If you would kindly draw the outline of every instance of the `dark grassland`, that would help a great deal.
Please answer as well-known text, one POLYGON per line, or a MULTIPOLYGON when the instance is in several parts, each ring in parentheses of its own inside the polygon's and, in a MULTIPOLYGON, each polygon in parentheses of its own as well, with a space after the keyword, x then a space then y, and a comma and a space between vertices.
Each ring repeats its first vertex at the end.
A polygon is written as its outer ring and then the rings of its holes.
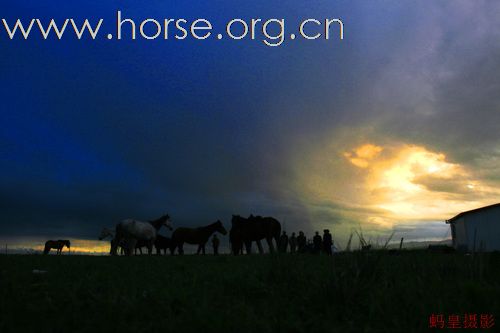
POLYGON ((397 255, 381 252, 340 254, 334 257, 302 255, 260 256, 173 256, 103 257, 38 255, 24 256, 0 256, 0 332, 249 332, 427 332, 430 313, 442 314, 485 313, 500 316, 500 254, 466 256, 459 254, 438 254, 421 251, 407 251, 397 255), (47 274, 33 274, 32 269, 47 270, 47 274))

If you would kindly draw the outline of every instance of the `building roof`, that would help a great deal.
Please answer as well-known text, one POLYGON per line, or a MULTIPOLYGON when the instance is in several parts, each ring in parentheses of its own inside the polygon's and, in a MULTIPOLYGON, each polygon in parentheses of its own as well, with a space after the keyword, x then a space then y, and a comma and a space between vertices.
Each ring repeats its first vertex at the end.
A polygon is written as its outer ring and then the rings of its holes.
POLYGON ((500 207, 500 203, 496 203, 491 205, 482 207, 475 209, 459 213, 459 214, 450 219, 445 221, 447 224, 452 223, 457 219, 458 219, 466 215, 477 212, 493 208, 498 207, 500 207))

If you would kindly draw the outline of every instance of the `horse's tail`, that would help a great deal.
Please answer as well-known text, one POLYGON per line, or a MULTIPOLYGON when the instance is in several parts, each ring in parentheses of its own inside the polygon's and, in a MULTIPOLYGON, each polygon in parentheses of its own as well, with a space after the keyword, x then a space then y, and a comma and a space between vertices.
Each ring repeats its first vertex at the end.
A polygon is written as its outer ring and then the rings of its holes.
POLYGON ((50 247, 48 243, 46 243, 44 249, 43 254, 48 254, 51 248, 50 247))
POLYGON ((111 245, 110 250, 110 255, 114 255, 113 256, 117 255, 118 243, 116 240, 116 238, 113 238, 110 242, 111 245))

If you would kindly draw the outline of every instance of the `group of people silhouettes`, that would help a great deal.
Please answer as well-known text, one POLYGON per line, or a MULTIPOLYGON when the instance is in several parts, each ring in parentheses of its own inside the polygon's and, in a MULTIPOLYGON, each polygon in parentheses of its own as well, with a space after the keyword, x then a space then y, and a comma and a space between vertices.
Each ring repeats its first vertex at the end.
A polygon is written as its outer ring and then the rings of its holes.
POLYGON ((288 252, 292 253, 312 253, 316 254, 323 253, 328 255, 332 255, 332 251, 333 241, 332 236, 329 229, 325 229, 322 237, 319 232, 315 232, 312 242, 308 241, 303 231, 299 231, 298 237, 294 231, 289 238, 286 232, 287 231, 283 231, 279 241, 278 248, 279 252, 284 253, 288 252), (288 247, 291 249, 288 251, 288 247))
MULTIPOLYGON (((323 253, 327 255, 332 255, 333 239, 329 229, 325 229, 322 237, 317 230, 312 240, 313 241, 308 241, 303 231, 299 231, 298 236, 294 231, 289 238, 285 230, 280 237, 278 245, 278 251, 281 253, 309 253, 318 254, 323 253)), ((215 233, 211 239, 214 255, 218 255, 219 253, 220 240, 215 233)))

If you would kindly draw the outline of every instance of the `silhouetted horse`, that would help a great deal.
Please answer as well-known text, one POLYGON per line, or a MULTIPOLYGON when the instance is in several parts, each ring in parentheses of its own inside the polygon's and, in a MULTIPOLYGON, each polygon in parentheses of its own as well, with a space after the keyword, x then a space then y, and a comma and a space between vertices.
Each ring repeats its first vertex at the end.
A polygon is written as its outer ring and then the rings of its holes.
POLYGON ((69 250, 70 248, 70 241, 68 240, 48 240, 45 244, 44 250, 43 252, 44 254, 48 254, 52 248, 57 250, 56 254, 60 255, 62 252, 63 247, 66 246, 69 250))
POLYGON ((180 227, 175 230, 172 235, 172 246, 171 250, 172 254, 175 252, 175 248, 178 248, 179 255, 184 253, 183 248, 183 243, 194 244, 200 245, 198 246, 197 255, 201 250, 204 255, 205 253, 205 246, 208 241, 210 237, 214 232, 218 232, 226 236, 227 232, 222 223, 219 219, 218 221, 209 225, 204 227, 192 228, 180 227))
MULTIPOLYGON (((161 254, 161 250, 163 250, 165 255, 167 249, 171 250, 172 243, 171 238, 165 237, 161 235, 158 234, 155 240, 154 246, 156 249, 157 254, 159 255, 161 254)), ((142 248, 147 247, 147 242, 142 240, 138 241, 137 242, 135 248, 135 252, 136 256, 138 250, 142 256, 142 253, 143 255, 142 248)))
POLYGON ((171 252, 171 254, 173 250, 172 247, 172 239, 161 235, 157 235, 157 237, 155 241, 155 247, 158 255, 160 255, 162 250, 166 256, 166 251, 168 248, 171 252))
MULTIPOLYGON (((113 250, 116 246, 116 248, 120 247, 120 254, 123 255, 126 248, 126 245, 125 240, 121 240, 121 244, 117 244, 116 242, 117 242, 114 235, 114 231, 108 228, 103 228, 100 235, 98 239, 103 240, 109 237, 111 238, 111 246, 110 253, 112 256, 113 252, 113 250)), ((137 241, 135 248, 135 254, 137 254, 137 249, 138 249, 142 252, 141 248, 146 246, 146 243, 143 241, 137 241)))
POLYGON ((251 254, 251 246, 253 241, 256 241, 258 247, 259 253, 263 253, 263 250, 261 242, 262 239, 266 239, 269 247, 269 252, 273 253, 274 251, 273 238, 278 245, 281 231, 281 224, 274 218, 249 215, 249 218, 244 218, 238 215, 233 215, 232 220, 232 227, 230 233, 230 240, 233 254, 237 255, 242 254, 243 244, 246 248, 247 254, 251 254))
POLYGON ((129 219, 124 220, 116 226, 116 232, 115 241, 111 243, 112 247, 111 254, 116 255, 118 246, 125 247, 125 252, 127 255, 131 255, 133 250, 136 248, 137 242, 142 241, 146 242, 149 254, 152 254, 152 250, 159 228, 163 225, 172 230, 169 220, 171 218, 166 214, 153 221, 145 222, 129 219))
MULTIPOLYGON (((134 250, 134 254, 137 255, 138 253, 138 251, 141 255, 143 254, 142 249, 142 248, 146 247, 147 249, 149 242, 150 241, 141 240, 137 240, 134 250)), ((124 245, 125 249, 126 247, 126 245, 124 245)), ((155 238, 155 242, 156 244, 156 240, 155 238)), ((158 237, 159 235, 155 236, 158 237)), ((122 248, 123 251, 123 246, 122 248)), ((122 252, 121 254, 123 254, 122 252)))
MULTIPOLYGON (((111 256, 113 254, 113 250, 115 247, 115 243, 116 241, 114 235, 114 231, 110 229, 105 227, 106 228, 103 228, 99 237, 98 238, 99 240, 103 240, 109 237, 111 237, 111 245, 110 252, 111 256)), ((121 250, 123 255, 123 247, 121 250)), ((116 245, 117 248, 120 245, 116 245)))
MULTIPOLYGON (((171 245, 171 239, 158 234, 157 235, 154 245, 157 251, 157 254, 161 254, 161 250, 164 250, 165 255, 167 249, 170 249, 171 245)), ((111 238, 111 246, 110 255, 112 250, 116 240, 114 236, 114 231, 108 228, 103 228, 100 235, 98 239, 103 240, 109 237, 111 238)), ((138 250, 142 255, 142 248, 147 247, 148 242, 142 240, 138 240, 135 246, 134 253, 137 255, 138 250)), ((126 248, 126 244, 123 240, 120 244, 115 245, 120 248, 120 254, 124 255, 124 248, 126 248)))

